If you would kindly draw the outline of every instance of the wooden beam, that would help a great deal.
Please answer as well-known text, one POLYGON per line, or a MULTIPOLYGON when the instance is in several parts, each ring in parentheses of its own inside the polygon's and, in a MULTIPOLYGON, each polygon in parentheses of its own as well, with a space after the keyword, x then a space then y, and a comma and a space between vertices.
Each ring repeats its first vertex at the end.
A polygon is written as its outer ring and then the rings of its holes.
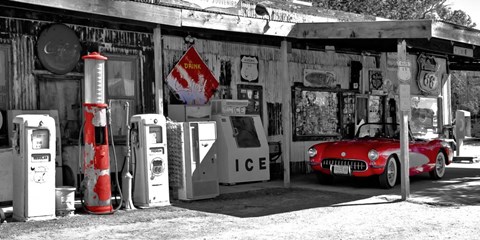
POLYGON ((469 28, 463 26, 452 24, 441 22, 432 22, 432 37, 458 42, 475 45, 480 46, 480 30, 469 28))
POLYGON ((409 123, 408 125, 410 106, 410 83, 412 79, 411 74, 411 64, 407 57, 406 42, 402 39, 398 39, 397 50, 398 67, 397 74, 399 83, 400 113, 401 113, 400 120, 400 157, 401 191, 402 200, 407 200, 410 196, 410 192, 409 169, 410 165, 409 161, 409 123))
POLYGON ((155 85, 154 89, 155 95, 155 105, 156 113, 163 115, 164 111, 163 106, 163 70, 162 65, 163 67, 162 56, 163 53, 162 48, 162 38, 161 29, 158 25, 154 30, 154 63, 155 81, 155 85))
POLYGON ((148 4, 139 3, 127 1, 87 0, 89 1, 67 0, 8 0, 11 2, 15 2, 59 9, 79 12, 121 18, 172 26, 181 26, 181 9, 148 4))
POLYGON ((182 26, 225 31, 229 31, 245 33, 260 34, 275 36, 287 36, 293 28, 295 24, 286 22, 269 21, 264 19, 250 18, 238 16, 216 13, 204 12, 192 10, 182 10, 182 26))
POLYGON ((431 20, 416 20, 414 21, 389 21, 367 22, 341 22, 319 23, 298 23, 289 35, 289 37, 304 39, 397 39, 402 38, 406 39, 411 38, 431 38, 431 20))
POLYGON ((290 163, 291 153, 290 155, 292 137, 291 136, 292 127, 291 122, 292 121, 291 114, 291 109, 290 104, 291 100, 291 85, 289 76, 288 65, 288 43, 286 39, 281 42, 281 60, 282 82, 281 80, 282 88, 282 112, 283 134, 283 145, 282 156, 284 172, 284 186, 288 188, 290 185, 290 163))

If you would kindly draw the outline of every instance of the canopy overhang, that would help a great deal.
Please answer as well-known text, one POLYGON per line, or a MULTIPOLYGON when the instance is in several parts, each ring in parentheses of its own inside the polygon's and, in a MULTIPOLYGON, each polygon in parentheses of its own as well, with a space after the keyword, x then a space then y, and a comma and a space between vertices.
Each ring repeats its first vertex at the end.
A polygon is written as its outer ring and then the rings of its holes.
POLYGON ((342 22, 320 23, 297 23, 287 37, 300 40, 307 44, 330 45, 343 49, 354 49, 366 51, 391 52, 396 51, 397 44, 399 40, 405 40, 410 51, 416 51, 428 52, 447 57, 451 65, 456 70, 472 70, 479 66, 477 69, 480 70, 480 64, 476 64, 480 59, 480 31, 475 29, 469 28, 454 24, 430 20, 410 20, 406 21, 387 21, 365 22, 342 22))

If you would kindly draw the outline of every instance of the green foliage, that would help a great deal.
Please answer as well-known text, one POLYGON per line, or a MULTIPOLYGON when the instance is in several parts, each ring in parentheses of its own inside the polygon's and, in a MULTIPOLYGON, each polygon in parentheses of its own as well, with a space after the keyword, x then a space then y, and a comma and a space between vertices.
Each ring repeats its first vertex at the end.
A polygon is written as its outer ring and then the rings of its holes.
POLYGON ((315 6, 321 7, 329 9, 375 16, 390 19, 402 20, 421 19, 427 19, 440 20, 465 26, 470 27, 474 27, 477 25, 471 21, 471 17, 462 10, 452 10, 446 3, 447 0, 314 0, 315 6))
POLYGON ((474 72, 462 71, 452 71, 451 91, 452 95, 452 109, 454 113, 457 110, 463 110, 470 111, 473 116, 480 114, 480 80, 479 82, 480 77, 478 73, 474 72))

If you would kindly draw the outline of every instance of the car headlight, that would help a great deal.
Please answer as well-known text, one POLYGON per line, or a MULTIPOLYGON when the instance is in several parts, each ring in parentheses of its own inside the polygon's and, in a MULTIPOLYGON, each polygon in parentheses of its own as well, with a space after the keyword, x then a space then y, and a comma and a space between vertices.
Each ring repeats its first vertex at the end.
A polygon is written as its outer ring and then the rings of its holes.
POLYGON ((377 160, 379 156, 377 151, 375 149, 371 149, 368 153, 368 157, 371 161, 375 161, 377 160))
POLYGON ((312 147, 313 148, 309 148, 308 151, 309 158, 310 156, 311 158, 317 155, 317 150, 316 149, 312 147))

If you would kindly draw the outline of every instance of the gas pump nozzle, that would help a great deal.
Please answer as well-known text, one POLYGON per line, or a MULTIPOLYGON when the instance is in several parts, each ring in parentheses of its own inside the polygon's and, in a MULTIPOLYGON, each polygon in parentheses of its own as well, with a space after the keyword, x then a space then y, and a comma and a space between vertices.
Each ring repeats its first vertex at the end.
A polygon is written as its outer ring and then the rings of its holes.
POLYGON ((126 143, 127 151, 126 158, 124 163, 126 167, 124 172, 122 174, 122 188, 124 199, 124 206, 125 210, 132 210, 136 209, 133 203, 132 196, 132 181, 133 177, 131 173, 130 172, 130 161, 131 155, 130 138, 131 130, 129 122, 129 103, 127 102, 126 101, 124 107, 126 111, 126 116, 127 136, 126 143))

